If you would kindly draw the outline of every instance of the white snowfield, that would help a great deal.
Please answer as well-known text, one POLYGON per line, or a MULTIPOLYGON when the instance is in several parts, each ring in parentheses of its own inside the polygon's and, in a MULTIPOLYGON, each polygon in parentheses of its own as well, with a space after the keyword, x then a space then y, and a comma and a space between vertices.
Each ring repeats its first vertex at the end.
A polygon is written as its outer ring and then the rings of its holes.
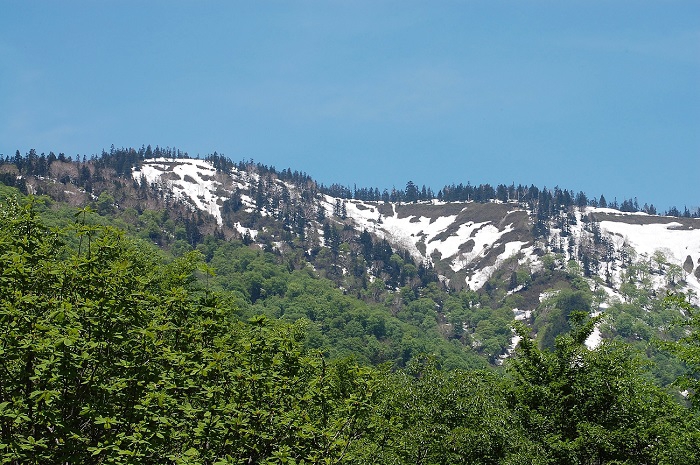
MULTIPOLYGON (((602 231, 618 238, 631 246, 637 252, 637 260, 651 261, 654 255, 658 253, 664 254, 667 263, 682 267, 689 256, 695 268, 700 265, 700 220, 696 220, 696 229, 685 229, 682 224, 674 221, 644 224, 631 224, 615 221, 601 221, 600 226, 602 231)), ((700 280, 692 273, 683 273, 688 289, 700 294, 700 280)), ((649 221, 653 221, 653 217, 649 217, 649 221)))
POLYGON ((621 237, 635 249, 638 255, 646 255, 650 257, 657 251, 665 253, 670 263, 682 265, 688 255, 697 264, 700 257, 700 226, 696 229, 682 229, 682 224, 675 222, 638 225, 612 221, 602 221, 600 225, 602 230, 621 237))

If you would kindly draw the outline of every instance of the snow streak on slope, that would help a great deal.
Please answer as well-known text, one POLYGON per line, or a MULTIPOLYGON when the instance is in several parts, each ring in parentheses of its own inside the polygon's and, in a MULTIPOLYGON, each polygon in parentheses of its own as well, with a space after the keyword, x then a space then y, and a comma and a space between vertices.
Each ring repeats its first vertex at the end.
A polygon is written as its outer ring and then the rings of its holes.
POLYGON ((521 252, 524 254, 524 258, 520 261, 529 260, 527 259, 533 260, 535 257, 532 251, 532 247, 523 247, 529 243, 520 241, 513 241, 505 244, 505 251, 498 256, 494 264, 489 266, 485 266, 478 270, 471 276, 465 280, 471 289, 478 289, 482 287, 491 276, 492 273, 507 259, 521 252))
MULTIPOLYGON (((490 224, 481 223, 474 226, 478 228, 466 228, 469 233, 461 237, 466 237, 475 242, 471 251, 463 253, 452 261, 451 266, 454 271, 458 271, 476 259, 486 255, 490 248, 498 244, 498 240, 505 234, 513 230, 512 225, 507 225, 505 229, 501 230, 490 224)), ((516 241, 515 243, 506 243, 506 252, 509 256, 516 252, 524 243, 516 241)), ((461 226, 470 226, 468 224, 461 226)))
MULTIPOLYGON (((513 240, 503 242, 504 236, 515 231, 512 222, 500 227, 496 223, 505 223, 505 218, 501 216, 483 221, 479 213, 473 213, 469 207, 476 209, 473 203, 447 203, 435 201, 426 203, 398 205, 394 204, 379 204, 350 200, 345 203, 348 216, 360 229, 365 229, 397 246, 406 250, 419 262, 432 261, 434 256, 443 262, 455 273, 469 268, 466 283, 473 289, 479 289, 503 261, 520 252, 526 253, 527 258, 533 259, 531 241, 513 240), (493 256, 501 246, 505 250, 490 260, 488 265, 479 263, 490 255, 493 256), (433 209, 443 211, 436 214, 433 209)), ((332 204, 338 200, 331 197, 326 197, 328 212, 333 212, 332 204)), ((513 212, 505 208, 501 213, 506 216, 513 212)))
POLYGON ((178 159, 174 160, 163 158, 158 158, 144 161, 140 171, 133 171, 133 177, 138 180, 142 174, 150 184, 162 183, 166 189, 172 191, 175 197, 190 202, 193 206, 214 216, 221 225, 220 204, 223 200, 215 193, 221 182, 215 180, 216 171, 210 163, 202 160, 190 159, 178 159))
MULTIPOLYGON (((363 202, 353 200, 346 202, 347 214, 360 229, 366 229, 381 238, 385 238, 390 242, 408 251, 415 258, 421 261, 426 259, 425 255, 418 249, 417 244, 423 241, 430 242, 436 236, 446 230, 456 219, 457 215, 451 215, 433 219, 421 216, 411 216, 400 218, 394 204, 389 204, 392 212, 392 216, 382 215, 379 211, 378 206, 363 202)), ((326 201, 331 204, 336 200, 332 197, 326 196, 326 201)), ((434 245, 439 247, 439 243, 434 245)))
MULTIPOLYGON (((602 342, 602 337, 601 332, 599 327, 600 323, 598 322, 594 327, 593 331, 584 342, 584 343, 589 350, 592 350, 598 347, 602 342)), ((601 303, 598 310, 594 312, 590 315, 593 317, 597 317, 604 311, 608 308, 608 303, 601 303)))
MULTIPOLYGON (((233 168, 231 172, 226 175, 218 173, 210 162, 197 159, 178 159, 157 158, 144 160, 140 170, 135 169, 132 174, 134 179, 139 180, 144 176, 149 185, 156 186, 166 192, 171 192, 175 198, 190 205, 192 209, 204 211, 215 217, 218 224, 222 224, 221 206, 237 188, 246 189, 257 180, 257 175, 233 168)), ((253 211, 254 201, 247 195, 241 193, 240 197, 246 211, 253 211)), ((254 238, 258 231, 243 227, 239 222, 232 225, 243 235, 248 234, 254 238)))
MULTIPOLYGON (((426 240, 426 248, 429 254, 436 252, 440 254, 441 257, 452 257, 458 254, 460 246, 464 244, 464 238, 471 237, 472 233, 476 231, 482 232, 481 228, 489 224, 485 222, 477 223, 470 221, 460 225, 456 233, 442 240, 438 240, 435 236, 431 237, 426 240)), ((451 220, 454 221, 456 217, 451 220)))

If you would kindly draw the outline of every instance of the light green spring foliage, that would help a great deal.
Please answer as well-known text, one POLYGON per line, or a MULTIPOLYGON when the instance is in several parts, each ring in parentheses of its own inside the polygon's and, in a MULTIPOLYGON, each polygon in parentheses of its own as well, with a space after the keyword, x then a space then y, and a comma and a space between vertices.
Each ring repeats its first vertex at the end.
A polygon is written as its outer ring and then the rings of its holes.
POLYGON ((685 330, 684 335, 675 343, 661 343, 664 347, 672 352, 681 360, 685 363, 688 369, 684 376, 680 378, 676 384, 682 389, 686 390, 693 405, 696 410, 700 410, 700 311, 692 306, 683 294, 670 294, 664 299, 665 306, 670 309, 681 312, 686 319, 681 323, 685 330))
POLYGON ((620 464, 657 463, 698 463, 698 448, 688 438, 696 436, 698 431, 698 417, 686 416, 686 411, 667 394, 642 376, 642 367, 628 346, 615 342, 604 342, 595 350, 589 350, 583 345, 598 319, 589 317, 586 312, 572 312, 570 316, 572 332, 556 337, 554 351, 539 349, 529 337, 529 329, 521 324, 515 328, 522 338, 520 355, 508 367, 513 380, 513 405, 526 436, 542 447, 541 456, 549 458, 546 463, 577 464, 615 463, 620 464))
POLYGON ((526 439, 507 403, 509 387, 505 382, 504 378, 491 371, 442 371, 437 368, 433 358, 419 358, 412 361, 406 370, 386 378, 382 391, 385 395, 378 401, 377 408, 378 414, 377 437, 363 445, 374 459, 365 463, 412 464, 416 463, 435 464, 508 464, 527 463, 526 459, 534 457, 535 444, 526 439))
MULTIPOLYGON (((622 345, 608 344, 589 352, 581 344, 594 324, 572 311, 573 331, 556 339, 554 350, 540 349, 526 337, 508 376, 489 371, 443 371, 431 357, 412 356, 406 370, 361 367, 347 358, 329 362, 307 342, 309 319, 284 324, 262 316, 252 316, 244 323, 237 320, 230 304, 207 286, 210 270, 195 251, 165 265, 154 248, 132 240, 113 228, 92 225, 88 209, 78 213, 72 226, 52 230, 44 224, 31 204, 6 201, 0 207, 0 463, 169 464, 312 464, 505 464, 698 463, 698 418, 640 376, 640 368, 622 345)), ((271 274, 247 313, 268 299, 276 281, 271 274)), ((285 284, 290 293, 310 293, 310 282, 302 276, 285 284)), ((394 330, 368 313, 367 321, 377 334, 394 330)), ((362 311, 346 308, 355 321, 362 322, 362 311)), ((307 302, 313 312, 325 311, 315 299, 307 302)), ((337 298, 326 305, 344 305, 347 301, 337 298)), ((300 306, 290 314, 310 312, 300 306)), ((261 307, 269 314, 273 301, 261 307)))
MULTIPOLYGON (((310 267, 290 270, 276 262, 278 258, 270 253, 233 243, 221 242, 209 252, 202 246, 203 251, 211 255, 210 264, 217 274, 210 281, 212 287, 228 294, 236 304, 236 313, 245 319, 262 313, 271 318, 291 322, 303 319, 308 320, 306 345, 327 353, 331 359, 353 357, 363 364, 377 365, 389 362, 395 367, 404 367, 410 359, 423 353, 436 354, 446 367, 467 369, 486 366, 486 361, 461 341, 454 339, 448 340, 438 330, 439 317, 434 299, 424 297, 403 303, 395 310, 378 303, 369 303, 339 289, 332 281, 315 276, 310 267)), ((509 321, 505 321, 505 332, 510 336, 509 321)))
POLYGON ((343 391, 338 388, 338 372, 317 355, 304 351, 300 340, 303 329, 296 325, 277 328, 261 317, 246 325, 230 319, 213 296, 196 288, 192 277, 199 259, 194 253, 165 266, 147 249, 142 248, 113 229, 85 225, 83 212, 72 230, 47 231, 30 205, 22 207, 13 202, 3 206, 0 221, 0 390, 0 463, 317 463, 342 457, 351 439, 367 429, 364 420, 372 394, 372 375, 365 368, 345 367, 343 391), (78 235, 78 250, 68 250, 62 245, 61 234, 78 235))

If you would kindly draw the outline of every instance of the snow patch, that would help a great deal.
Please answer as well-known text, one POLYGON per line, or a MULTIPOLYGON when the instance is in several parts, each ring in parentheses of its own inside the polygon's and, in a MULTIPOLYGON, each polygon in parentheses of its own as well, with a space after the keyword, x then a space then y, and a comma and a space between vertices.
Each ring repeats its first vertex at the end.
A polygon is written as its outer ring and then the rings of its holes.
POLYGON ((597 324, 593 330, 584 343, 589 350, 592 350, 596 348, 601 344, 602 340, 601 332, 597 324))
POLYGON ((218 225, 223 223, 219 204, 226 199, 215 194, 217 188, 221 186, 221 182, 215 180, 216 170, 211 163, 203 160, 191 159, 177 159, 157 158, 145 160, 142 165, 140 170, 135 169, 132 173, 134 179, 139 180, 143 174, 149 184, 159 184, 165 189, 170 190, 176 198, 187 201, 195 208, 213 215, 217 220, 218 225), (162 178, 165 173, 174 173, 172 180, 162 178))
MULTIPOLYGON (((694 229, 679 229, 684 226, 677 222, 646 224, 642 225, 611 221, 601 221, 600 230, 619 238, 630 245, 637 253, 638 259, 645 255, 648 260, 658 251, 663 251, 670 264, 681 266, 689 255, 694 264, 698 263, 700 259, 700 228, 694 229)), ((692 274, 685 274, 688 289, 700 293, 700 281, 692 274)), ((662 287, 661 276, 657 279, 655 286, 662 287)))
POLYGON ((259 231, 242 226, 240 222, 238 222, 234 224, 235 229, 242 235, 240 236, 244 236, 248 233, 253 240, 257 237, 259 231))

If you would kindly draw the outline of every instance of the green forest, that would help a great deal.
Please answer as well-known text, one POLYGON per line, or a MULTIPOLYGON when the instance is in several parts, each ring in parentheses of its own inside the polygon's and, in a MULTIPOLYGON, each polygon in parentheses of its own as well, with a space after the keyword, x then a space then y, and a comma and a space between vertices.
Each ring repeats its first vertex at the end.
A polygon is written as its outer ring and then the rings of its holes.
POLYGON ((155 246, 148 223, 159 228, 169 220, 158 210, 117 216, 101 203, 80 209, 59 205, 44 197, 25 197, 13 188, 0 188, 0 463, 333 464, 694 464, 700 462, 700 404, 695 398, 700 370, 700 314, 680 293, 653 299, 633 286, 626 290, 629 300, 610 309, 616 324, 604 330, 613 335, 592 351, 583 344, 598 320, 588 315, 596 295, 574 269, 556 266, 556 256, 544 273, 561 273, 566 288, 544 305, 533 326, 540 338, 532 340, 531 328, 513 321, 514 306, 496 281, 537 286, 538 276, 496 276, 485 292, 446 290, 399 254, 387 252, 387 273, 399 291, 389 292, 382 281, 361 282, 365 274, 340 278, 332 273, 338 258, 332 247, 319 251, 316 270, 291 254, 283 256, 244 242, 205 237, 194 246, 174 240, 166 250, 155 246), (522 338, 514 355, 498 366, 494 364, 514 332, 522 338), (644 321, 643 305, 656 306, 660 321, 644 321), (649 329, 663 326, 664 334, 652 334, 649 329))

